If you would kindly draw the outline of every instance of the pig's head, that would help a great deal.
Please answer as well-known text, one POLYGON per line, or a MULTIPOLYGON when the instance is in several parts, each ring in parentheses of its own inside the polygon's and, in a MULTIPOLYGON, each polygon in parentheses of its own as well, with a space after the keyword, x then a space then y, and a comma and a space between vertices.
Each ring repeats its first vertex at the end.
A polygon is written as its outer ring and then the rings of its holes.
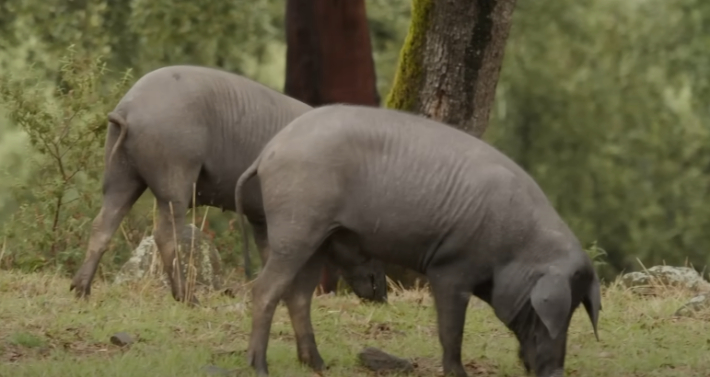
POLYGON ((335 252, 329 255, 329 259, 339 268, 342 276, 357 296, 364 300, 372 302, 383 303, 387 302, 387 285, 383 262, 371 258, 358 252, 353 251, 357 249, 343 248, 337 248, 335 252))
POLYGON ((370 259, 362 264, 353 264, 341 266, 342 276, 358 297, 369 301, 382 303, 387 302, 387 288, 386 277, 383 264, 379 260, 370 259))
POLYGON ((519 356, 527 372, 533 371, 537 377, 562 377, 566 352, 567 338, 567 331, 573 312, 579 304, 583 303, 592 323, 595 336, 598 341, 597 326, 598 313, 601 308, 598 278, 593 271, 578 270, 572 276, 562 273, 550 272, 540 277, 535 283, 530 293, 530 300, 519 312, 509 325, 518 339, 520 345, 519 356))

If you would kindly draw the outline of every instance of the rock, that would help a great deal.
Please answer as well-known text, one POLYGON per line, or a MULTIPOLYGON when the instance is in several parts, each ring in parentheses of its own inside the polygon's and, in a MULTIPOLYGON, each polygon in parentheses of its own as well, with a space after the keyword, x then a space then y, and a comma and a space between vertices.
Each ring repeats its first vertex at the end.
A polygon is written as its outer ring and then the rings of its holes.
POLYGON ((133 343, 133 341, 132 337, 128 334, 124 332, 120 332, 115 334, 110 337, 110 342, 115 345, 122 347, 129 345, 133 343))
POLYGON ((644 272, 630 272, 622 276, 622 283, 624 287, 631 288, 635 292, 641 294, 653 294, 653 288, 650 283, 650 279, 649 275, 644 272))
POLYGON ((235 304, 225 305, 224 310, 228 312, 232 312, 245 313, 246 309, 247 309, 245 304, 243 303, 233 303, 235 304))
POLYGON ((408 373, 414 370, 413 364, 409 361, 386 353, 376 348, 371 347, 367 347, 358 354, 358 357, 362 365, 371 370, 377 372, 403 372, 408 373))
MULTIPOLYGON (((191 245, 191 239, 193 228, 195 237, 193 256, 193 264, 196 271, 195 288, 207 288, 213 290, 219 290, 222 285, 222 275, 221 258, 215 246, 203 236, 202 232, 193 223, 184 227, 180 235, 181 243, 179 250, 179 257, 184 279, 187 279, 191 245)), ((131 281, 135 281, 150 277, 154 278, 159 277, 165 287, 169 287, 167 277, 163 272, 162 261, 153 236, 148 236, 142 240, 138 247, 132 252, 132 256, 121 268, 114 280, 115 285, 131 281)))
POLYGON ((625 287, 632 288, 643 293, 647 293, 653 288, 650 286, 659 284, 672 287, 686 288, 694 292, 710 292, 710 283, 703 279, 701 275, 693 268, 685 267, 678 267, 661 265, 649 268, 648 272, 633 272, 622 275, 622 283, 625 287))
POLYGON ((703 294, 697 296, 693 298, 687 303, 677 310, 674 315, 675 316, 693 317, 697 312, 710 309, 710 294, 703 294))

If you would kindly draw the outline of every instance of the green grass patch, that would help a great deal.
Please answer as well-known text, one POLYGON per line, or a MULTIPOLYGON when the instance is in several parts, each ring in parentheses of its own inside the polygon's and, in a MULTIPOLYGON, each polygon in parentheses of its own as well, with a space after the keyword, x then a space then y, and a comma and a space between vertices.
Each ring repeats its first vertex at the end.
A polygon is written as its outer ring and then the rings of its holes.
MULTIPOLYGON (((213 365, 226 369, 243 369, 242 375, 252 375, 246 367, 245 355, 250 327, 249 294, 246 290, 237 298, 230 298, 217 293, 199 296, 204 307, 191 309, 173 301, 168 290, 151 281, 120 286, 96 282, 89 301, 77 301, 69 291, 69 280, 58 276, 1 271, 0 276, 0 376, 29 377, 134 376, 168 377, 209 376, 204 366, 213 365), (130 346, 120 347, 108 341, 113 333, 128 332, 136 341, 130 346)), ((600 342, 595 340, 589 321, 582 308, 575 313, 568 342, 567 376, 706 376, 710 366, 710 315, 705 313, 694 318, 674 318, 672 313, 693 295, 679 291, 668 291, 654 297, 641 297, 614 285, 603 290, 603 309, 599 322, 600 342)), ((433 301, 426 290, 391 292, 390 304, 385 306, 363 304, 353 296, 316 296, 312 314, 319 348, 329 368, 324 376, 373 376, 357 364, 357 353, 368 345, 416 362, 416 376, 441 375, 441 349, 438 341, 433 301)), ((497 319, 490 308, 475 298, 469 307, 464 339, 463 357, 471 376, 523 376, 524 372, 517 360, 517 345, 513 336, 497 319)), ((313 376, 312 372, 298 364, 292 329, 285 306, 279 306, 275 318, 267 355, 272 376, 313 376)))

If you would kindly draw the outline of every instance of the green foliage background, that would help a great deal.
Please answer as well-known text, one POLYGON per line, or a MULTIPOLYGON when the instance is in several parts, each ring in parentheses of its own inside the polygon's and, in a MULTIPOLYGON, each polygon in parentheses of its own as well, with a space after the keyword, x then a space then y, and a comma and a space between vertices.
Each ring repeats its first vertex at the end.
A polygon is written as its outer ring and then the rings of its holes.
MULTIPOLYGON (((533 175, 580 238, 596 252, 608 252, 607 274, 639 267, 636 257, 648 266, 659 263, 680 264, 688 260, 701 269, 710 259, 709 207, 710 167, 709 88, 710 2, 698 0, 569 1, 553 0, 546 2, 518 1, 492 118, 485 138, 515 159, 533 175)), ((0 267, 59 268, 72 273, 83 256, 89 225, 100 206, 100 184, 106 113, 136 78, 162 65, 187 63, 219 67, 243 74, 281 91, 285 68, 284 1, 269 0, 237 1, 197 0, 124 1, 110 0, 6 0, 0 3, 0 198, 0 223, 7 240, 0 267), (58 160, 41 145, 43 137, 67 152, 58 160), (80 172, 68 180, 61 172, 61 165, 80 172), (69 123, 71 131, 67 136, 59 132, 69 123)), ((410 0, 367 0, 380 97, 386 99, 410 18, 410 0)), ((152 200, 148 192, 113 239, 111 257, 103 259, 108 272, 127 257, 129 249, 151 230, 152 200)), ((237 232, 229 232, 232 215, 213 210, 208 214, 227 262, 236 262, 237 232)))
POLYGON ((514 17, 513 33, 508 44, 492 122, 485 137, 521 164, 534 176, 582 241, 596 240, 607 251, 610 265, 617 269, 638 269, 637 257, 646 266, 660 263, 681 264, 687 260, 702 269, 710 259, 710 210, 708 206, 710 179, 709 69, 707 47, 710 41, 710 3, 699 0, 662 1, 658 0, 628 1, 595 0, 587 2, 520 2, 514 17))

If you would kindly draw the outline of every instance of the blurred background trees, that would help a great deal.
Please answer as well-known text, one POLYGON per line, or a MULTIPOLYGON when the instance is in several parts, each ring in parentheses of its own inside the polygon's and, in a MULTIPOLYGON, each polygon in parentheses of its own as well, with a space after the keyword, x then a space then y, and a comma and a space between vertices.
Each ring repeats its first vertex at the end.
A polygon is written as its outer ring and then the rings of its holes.
MULTIPOLYGON (((710 92, 709 87, 710 3, 701 0, 565 1, 517 1, 488 128, 483 138, 503 150, 531 173, 584 244, 607 253, 606 277, 623 269, 638 269, 637 258, 646 265, 692 263, 700 270, 710 259, 710 205, 710 92)), ((58 268, 70 273, 83 254, 88 226, 99 206, 101 165, 90 153, 102 153, 106 110, 116 103, 129 84, 146 72, 164 65, 186 63, 219 67, 245 75, 283 92, 286 72, 286 1, 260 0, 245 2, 166 0, 156 1, 76 0, 72 1, 1 0, 0 8, 0 219, 5 254, 0 266, 28 269, 58 268), (57 161, 36 135, 70 150, 57 161), (60 172, 59 161, 82 170, 67 181, 60 172), (63 204, 54 228, 58 197, 63 204), (72 154, 74 143, 88 152, 72 154), (69 123, 73 133, 66 135, 59 132, 69 123)), ((411 0, 365 0, 378 97, 388 97, 411 16, 411 0)), ((148 192, 111 244, 112 249, 102 265, 109 270, 128 256, 128 250, 150 230, 152 200, 148 192)), ((226 263, 239 261, 232 251, 239 232, 229 231, 233 215, 210 211, 209 218, 226 263)))
POLYGON ((516 10, 491 125, 485 137, 521 164, 535 177, 559 211, 583 242, 596 241, 608 254, 609 266, 615 270, 640 268, 636 258, 647 265, 663 263, 681 264, 688 260, 701 270, 710 259, 708 190, 710 186, 709 161, 710 110, 708 92, 709 55, 701 48, 709 42, 710 4, 694 0, 659 1, 653 0, 620 2, 596 0, 590 2, 570 4, 559 2, 521 2, 516 10))

